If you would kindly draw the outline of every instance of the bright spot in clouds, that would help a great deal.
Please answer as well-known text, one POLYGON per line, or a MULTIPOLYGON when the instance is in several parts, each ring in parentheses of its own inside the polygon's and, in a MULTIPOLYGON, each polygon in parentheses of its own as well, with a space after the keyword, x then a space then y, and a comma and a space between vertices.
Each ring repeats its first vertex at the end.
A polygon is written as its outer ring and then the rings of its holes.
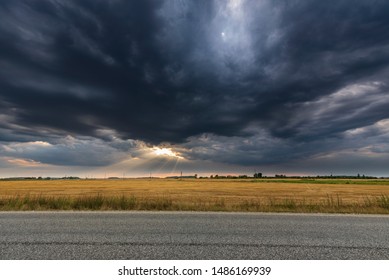
POLYGON ((158 156, 164 156, 169 157, 182 158, 182 157, 178 155, 169 148, 165 148, 153 147, 154 154, 158 156))

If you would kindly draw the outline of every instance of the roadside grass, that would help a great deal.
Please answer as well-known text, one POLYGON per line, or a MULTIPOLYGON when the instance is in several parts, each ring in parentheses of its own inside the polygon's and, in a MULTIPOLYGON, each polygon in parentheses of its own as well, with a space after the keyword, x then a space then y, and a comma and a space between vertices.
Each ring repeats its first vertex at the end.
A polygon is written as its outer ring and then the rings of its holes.
POLYGON ((167 196, 161 197, 155 197, 151 199, 143 197, 127 196, 105 196, 98 194, 93 196, 68 197, 24 196, 16 196, 0 198, 0 211, 67 211, 71 210, 94 211, 100 210, 105 211, 114 210, 129 211, 133 210, 146 211, 213 211, 236 212, 278 212, 301 213, 345 213, 368 214, 389 214, 389 196, 383 195, 376 197, 365 197, 363 201, 353 202, 345 202, 338 196, 332 196, 328 195, 326 199, 317 201, 286 198, 282 199, 268 197, 268 198, 245 200, 238 202, 228 201, 223 198, 203 200, 177 200, 167 196))
POLYGON ((30 180, 12 181, 0 180, 0 211, 58 211, 84 210, 89 211, 99 210, 192 211, 224 211, 247 212, 283 212, 306 213, 346 213, 389 214, 389 180, 357 179, 353 180, 329 179, 284 179, 274 180, 260 179, 256 180, 190 179, 125 179, 123 180, 30 180))

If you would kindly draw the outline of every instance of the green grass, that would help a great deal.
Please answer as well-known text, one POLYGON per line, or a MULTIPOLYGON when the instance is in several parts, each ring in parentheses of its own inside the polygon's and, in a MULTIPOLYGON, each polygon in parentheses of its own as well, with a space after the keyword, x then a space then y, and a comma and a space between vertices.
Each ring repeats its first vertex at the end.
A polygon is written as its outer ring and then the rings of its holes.
POLYGON ((267 198, 246 200, 230 203, 221 198, 215 200, 184 202, 165 196, 150 199, 138 198, 134 196, 105 196, 98 194, 93 196, 69 197, 23 196, 16 196, 0 198, 0 211, 36 211, 55 210, 59 211, 80 210, 86 211, 107 210, 121 210, 125 211, 132 210, 159 211, 219 211, 242 212, 280 212, 303 213, 346 213, 369 214, 389 214, 389 196, 384 195, 377 197, 366 197, 364 201, 360 202, 345 202, 338 196, 332 196, 328 195, 326 199, 321 201, 300 200, 287 198, 288 199, 267 198))

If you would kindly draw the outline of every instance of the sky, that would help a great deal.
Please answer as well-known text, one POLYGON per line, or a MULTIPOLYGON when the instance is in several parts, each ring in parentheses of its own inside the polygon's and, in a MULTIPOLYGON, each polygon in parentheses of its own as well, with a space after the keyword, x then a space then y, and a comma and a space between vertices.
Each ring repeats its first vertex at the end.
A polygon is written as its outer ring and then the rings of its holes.
POLYGON ((354 175, 389 176, 389 2, 385 0, 334 0, 322 1, 300 0, 170 0, 139 1, 117 0, 1 0, 0 5, 0 177, 27 176, 134 177, 155 176, 228 174, 252 174, 259 172, 269 176, 276 174, 297 175, 354 175))

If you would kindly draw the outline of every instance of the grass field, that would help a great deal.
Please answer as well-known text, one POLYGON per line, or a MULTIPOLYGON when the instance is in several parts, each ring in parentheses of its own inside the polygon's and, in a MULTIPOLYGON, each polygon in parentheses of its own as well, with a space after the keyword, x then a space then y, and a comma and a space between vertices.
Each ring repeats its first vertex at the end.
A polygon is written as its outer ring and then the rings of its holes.
POLYGON ((4 211, 13 210, 170 210, 199 211, 290 212, 363 213, 376 213, 389 214, 389 180, 311 179, 274 179, 242 180, 178 179, 125 179, 123 180, 42 180, 0 181, 0 210, 4 211))

